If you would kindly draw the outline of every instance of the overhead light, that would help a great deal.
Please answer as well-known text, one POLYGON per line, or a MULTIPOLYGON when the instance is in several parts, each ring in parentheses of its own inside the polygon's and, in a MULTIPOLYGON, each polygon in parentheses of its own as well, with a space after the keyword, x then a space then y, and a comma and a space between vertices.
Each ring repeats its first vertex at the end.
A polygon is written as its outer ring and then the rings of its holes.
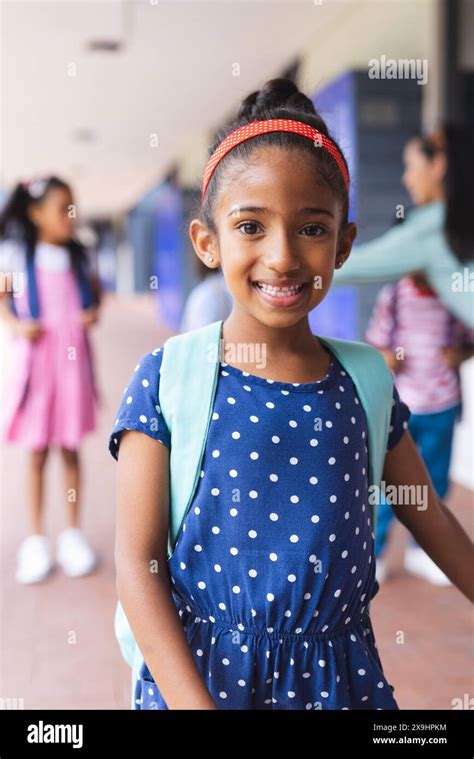
POLYGON ((86 48, 91 51, 98 52, 102 52, 113 53, 118 52, 122 49, 122 44, 120 41, 112 39, 106 39, 95 39, 91 40, 86 44, 86 48))
POLYGON ((73 131, 73 139, 77 142, 90 143, 95 141, 97 137, 97 133, 92 129, 85 127, 81 128, 78 128, 73 131))

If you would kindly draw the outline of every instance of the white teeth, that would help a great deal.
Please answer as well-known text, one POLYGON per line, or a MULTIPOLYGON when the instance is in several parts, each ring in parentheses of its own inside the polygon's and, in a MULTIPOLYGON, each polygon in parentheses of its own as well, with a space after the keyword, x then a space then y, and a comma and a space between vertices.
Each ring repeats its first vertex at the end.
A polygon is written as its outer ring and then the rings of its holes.
POLYGON ((285 287, 279 288, 258 282, 257 283, 258 287, 262 290, 267 293, 275 296, 280 297, 288 296, 296 294, 302 290, 303 284, 292 287, 285 287))

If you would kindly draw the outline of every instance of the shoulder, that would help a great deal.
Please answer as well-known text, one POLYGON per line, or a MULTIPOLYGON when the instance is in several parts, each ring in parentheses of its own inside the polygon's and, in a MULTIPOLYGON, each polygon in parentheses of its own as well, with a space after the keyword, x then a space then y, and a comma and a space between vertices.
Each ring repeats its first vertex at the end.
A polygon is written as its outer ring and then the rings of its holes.
POLYGON ((23 270, 25 265, 24 258, 24 248, 20 242, 10 239, 7 239, 0 241, 0 271, 6 272, 23 270))

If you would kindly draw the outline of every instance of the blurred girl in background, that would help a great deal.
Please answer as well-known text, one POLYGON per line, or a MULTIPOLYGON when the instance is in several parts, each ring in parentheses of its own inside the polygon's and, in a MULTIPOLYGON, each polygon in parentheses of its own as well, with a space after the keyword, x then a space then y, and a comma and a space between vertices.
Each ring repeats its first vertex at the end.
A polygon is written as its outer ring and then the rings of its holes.
MULTIPOLYGON (((396 378, 396 385, 401 397, 412 412, 408 428, 421 453, 439 497, 444 500, 449 488, 449 472, 455 423, 460 415, 461 406, 460 365, 473 355, 474 332, 447 309, 423 271, 413 271, 395 283, 384 286, 378 296, 366 336, 367 341, 380 349, 396 378)), ((418 135, 409 140, 404 149, 404 172, 402 181, 417 207, 428 207, 443 200, 447 179, 451 194, 456 190, 458 198, 462 198, 463 187, 452 179, 460 174, 447 164, 453 149, 446 150, 446 140, 442 132, 427 137, 418 135)), ((449 584, 448 578, 412 538, 405 555, 405 569, 437 585, 449 584)), ((377 557, 377 579, 381 582, 386 576, 385 548, 394 513, 386 502, 380 508, 375 552, 377 557)), ((467 259, 469 250, 462 231, 467 225, 463 223, 465 217, 459 210, 451 211, 451 239, 457 242, 458 254, 464 249, 467 259)), ((447 130, 452 141, 458 130, 447 130)), ((470 199, 459 202, 461 208, 470 199)), ((401 230, 405 223, 394 228, 401 230)))
POLYGON ((67 527, 59 535, 56 548, 56 559, 68 576, 77 577, 90 572, 96 564, 95 554, 79 526, 80 508, 79 492, 80 473, 79 447, 85 434, 95 429, 98 395, 94 380, 93 356, 87 330, 97 322, 101 288, 97 275, 93 273, 86 249, 74 236, 75 207, 70 185, 55 176, 51 177, 18 184, 7 201, 0 220, 0 267, 2 283, 0 287, 0 315, 13 332, 12 354, 3 423, 4 440, 21 444, 30 451, 27 469, 29 534, 20 545, 17 558, 16 580, 21 583, 34 583, 45 579, 54 565, 50 541, 43 531, 43 511, 44 469, 50 446, 60 447, 64 469, 67 507, 67 527))

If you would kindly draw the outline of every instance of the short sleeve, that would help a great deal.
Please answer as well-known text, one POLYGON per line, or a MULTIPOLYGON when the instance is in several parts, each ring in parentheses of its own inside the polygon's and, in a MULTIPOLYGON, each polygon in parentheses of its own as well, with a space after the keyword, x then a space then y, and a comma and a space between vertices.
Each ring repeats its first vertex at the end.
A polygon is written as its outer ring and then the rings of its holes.
POLYGON ((408 426, 408 422, 411 416, 411 412, 408 406, 400 398, 400 397, 398 392, 394 384, 393 388, 392 409, 387 446, 387 451, 391 450, 400 440, 408 426))
POLYGON ((161 412, 159 401, 159 387, 160 373, 163 354, 163 348, 158 348, 153 351, 142 356, 136 366, 124 391, 117 413, 113 429, 109 437, 109 451, 114 458, 118 460, 121 432, 125 430, 132 430, 141 431, 169 448, 171 447, 171 436, 161 412))
POLYGON ((7 239, 0 242, 0 272, 6 273, 22 271, 24 268, 22 249, 20 245, 15 240, 7 239))

